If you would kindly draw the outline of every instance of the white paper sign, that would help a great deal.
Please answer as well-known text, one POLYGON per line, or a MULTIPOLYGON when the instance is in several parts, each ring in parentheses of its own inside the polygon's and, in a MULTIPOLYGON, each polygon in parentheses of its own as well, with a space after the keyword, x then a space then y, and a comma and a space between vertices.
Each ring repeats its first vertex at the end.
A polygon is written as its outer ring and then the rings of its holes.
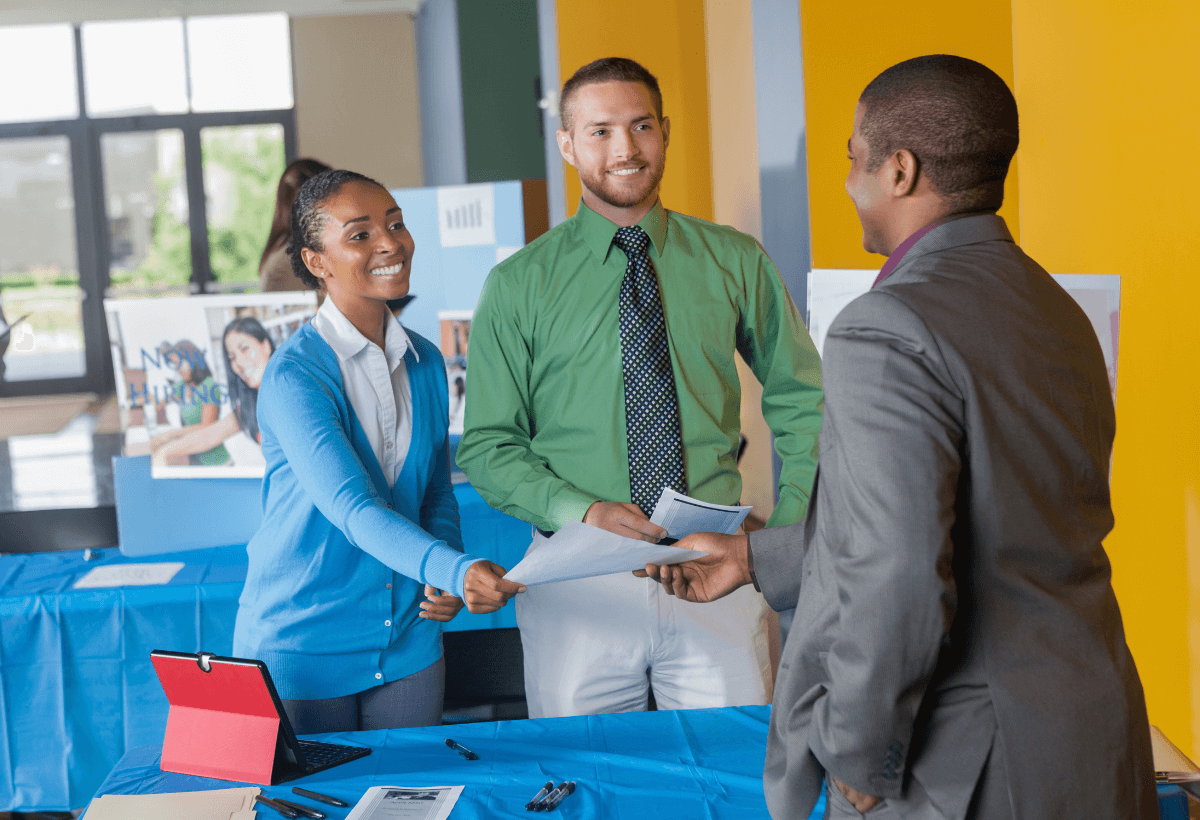
POLYGON ((735 533, 751 510, 751 506, 731 506, 715 504, 698 500, 679 493, 668 487, 664 489, 650 519, 654 523, 667 530, 670 538, 679 539, 697 532, 713 532, 731 535, 735 533))
POLYGON ((169 583, 184 566, 184 562, 163 562, 159 563, 132 563, 97 566, 84 575, 74 585, 74 589, 102 588, 132 586, 163 585, 169 583))
POLYGON ((496 244, 494 187, 490 182, 460 186, 442 186, 437 188, 437 199, 440 243, 442 247, 457 247, 496 244))
POLYGON ((464 787, 460 786, 413 787, 379 786, 367 790, 345 820, 445 820, 452 810, 464 787))
POLYGON ((705 553, 628 538, 579 522, 568 522, 562 529, 528 553, 504 578, 528 586, 612 574, 642 569, 649 563, 661 565, 678 563, 694 559, 705 553))

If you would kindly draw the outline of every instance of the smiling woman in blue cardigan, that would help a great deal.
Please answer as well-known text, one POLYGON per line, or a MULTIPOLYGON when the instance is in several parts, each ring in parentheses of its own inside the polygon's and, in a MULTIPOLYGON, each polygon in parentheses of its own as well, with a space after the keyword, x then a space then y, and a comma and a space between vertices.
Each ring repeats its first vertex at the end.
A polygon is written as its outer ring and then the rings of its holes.
POLYGON ((448 477, 448 393, 442 356, 429 341, 404 331, 385 303, 407 294, 414 242, 391 195, 375 181, 349 171, 327 171, 305 182, 293 206, 290 252, 296 274, 310 286, 324 289, 328 295, 317 315, 277 350, 266 369, 258 397, 258 416, 267 466, 263 484, 264 522, 248 545, 249 568, 235 626, 234 654, 265 661, 298 734, 440 724, 444 675, 439 622, 453 619, 465 602, 471 612, 493 612, 524 587, 502 579, 506 569, 463 553, 457 506, 448 477))

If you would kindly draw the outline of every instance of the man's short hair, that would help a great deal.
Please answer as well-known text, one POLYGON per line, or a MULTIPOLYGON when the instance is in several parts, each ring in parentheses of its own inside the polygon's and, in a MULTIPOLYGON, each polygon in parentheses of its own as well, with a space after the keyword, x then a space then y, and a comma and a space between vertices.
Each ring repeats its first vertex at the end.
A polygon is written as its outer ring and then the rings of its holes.
POLYGON ((968 59, 950 55, 930 55, 904 61, 884 71, 868 85, 858 100, 864 111, 858 128, 868 147, 867 171, 874 171, 895 151, 908 148, 918 160, 919 173, 924 173, 938 193, 945 197, 955 211, 998 209, 1003 200, 1003 183, 1019 142, 1018 115, 1015 98, 1003 80, 986 66, 968 59))
POLYGON ((561 90, 559 107, 560 121, 563 129, 569 131, 573 128, 573 115, 570 104, 579 88, 589 84, 613 81, 635 82, 643 84, 649 92, 659 121, 663 119, 662 95, 656 77, 640 64, 628 58, 610 57, 596 60, 578 69, 566 82, 561 90))

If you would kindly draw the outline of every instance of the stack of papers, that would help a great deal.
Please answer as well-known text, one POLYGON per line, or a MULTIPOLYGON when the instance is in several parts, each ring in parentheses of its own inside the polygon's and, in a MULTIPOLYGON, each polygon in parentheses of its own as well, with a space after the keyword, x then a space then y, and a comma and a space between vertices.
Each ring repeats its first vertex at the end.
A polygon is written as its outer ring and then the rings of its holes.
POLYGON ((252 809, 253 801, 262 792, 257 786, 227 789, 174 793, 134 795, 106 795, 93 799, 87 810, 87 820, 160 820, 165 817, 175 820, 256 820, 258 814, 252 809))
POLYGON ((669 487, 664 489, 650 518, 651 522, 666 529, 670 538, 677 539, 699 532, 711 532, 731 535, 735 533, 751 510, 751 506, 730 506, 701 501, 679 493, 669 487))

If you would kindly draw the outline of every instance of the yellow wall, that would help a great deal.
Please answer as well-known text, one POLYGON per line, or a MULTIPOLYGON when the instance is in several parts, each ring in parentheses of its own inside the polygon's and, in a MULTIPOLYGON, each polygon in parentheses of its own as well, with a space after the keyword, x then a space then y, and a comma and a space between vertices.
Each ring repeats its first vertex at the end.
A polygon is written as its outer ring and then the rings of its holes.
MULTIPOLYGON (((663 94, 665 114, 672 120, 672 133, 662 191, 663 204, 670 209, 705 219, 712 219, 712 181, 710 156, 703 0, 558 0, 557 7, 561 80, 565 81, 581 66, 601 57, 620 56, 637 60, 658 78, 663 94)), ((581 191, 576 173, 568 166, 566 170, 568 215, 576 210, 581 191)))
POLYGON ((1062 0, 1013 0, 1013 38, 1022 133, 1021 224, 1024 248, 1051 272, 1121 274, 1122 293, 1113 489, 1117 528, 1106 542, 1129 640, 1146 690, 1151 719, 1183 750, 1198 753, 1194 691, 1198 689, 1196 631, 1200 556, 1197 492, 1200 485, 1200 276, 1194 240, 1200 227, 1200 205, 1195 196, 1195 164, 1200 152, 1200 117, 1194 104, 1200 89, 1196 45, 1200 40, 1200 9, 1193 0, 1161 0, 1148 4, 1066 2, 1062 0))
MULTIPOLYGON (((839 3, 816 0, 800 3, 804 65, 813 267, 859 269, 882 267, 883 257, 866 253, 861 246, 861 230, 853 207, 843 187, 849 164, 846 153, 857 98, 869 81, 889 66, 906 59, 930 53, 952 53, 982 62, 1012 85, 1013 69, 1010 2, 997 0, 915 0, 900 7, 884 0, 839 3)), ((1017 240, 1017 162, 1010 170, 1002 214, 1017 240)))

